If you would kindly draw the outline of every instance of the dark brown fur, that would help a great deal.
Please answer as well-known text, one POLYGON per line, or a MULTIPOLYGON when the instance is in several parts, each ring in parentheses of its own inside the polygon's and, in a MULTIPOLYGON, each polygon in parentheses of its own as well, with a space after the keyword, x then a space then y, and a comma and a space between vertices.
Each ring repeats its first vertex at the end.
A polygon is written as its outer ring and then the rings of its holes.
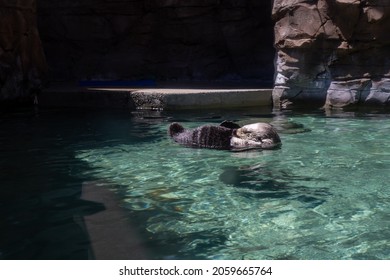
POLYGON ((231 148, 230 144, 230 140, 233 134, 234 130, 223 126, 219 126, 205 125, 191 130, 187 130, 183 128, 180 124, 176 123, 172 123, 169 128, 169 134, 174 140, 176 142, 186 146, 204 148, 222 149, 227 150, 231 148))

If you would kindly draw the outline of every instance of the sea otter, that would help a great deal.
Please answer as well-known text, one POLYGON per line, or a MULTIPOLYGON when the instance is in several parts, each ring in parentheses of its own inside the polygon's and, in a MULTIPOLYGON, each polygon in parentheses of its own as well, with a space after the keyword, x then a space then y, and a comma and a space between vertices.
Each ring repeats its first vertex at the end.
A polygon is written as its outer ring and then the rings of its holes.
POLYGON ((265 123, 255 123, 246 125, 241 127, 236 123, 228 121, 225 121, 218 126, 214 125, 204 125, 194 129, 188 130, 178 123, 173 123, 169 126, 168 133, 173 139, 177 143, 190 147, 206 148, 237 151, 241 150, 256 149, 272 149, 279 148, 281 145, 280 137, 272 125, 265 123))

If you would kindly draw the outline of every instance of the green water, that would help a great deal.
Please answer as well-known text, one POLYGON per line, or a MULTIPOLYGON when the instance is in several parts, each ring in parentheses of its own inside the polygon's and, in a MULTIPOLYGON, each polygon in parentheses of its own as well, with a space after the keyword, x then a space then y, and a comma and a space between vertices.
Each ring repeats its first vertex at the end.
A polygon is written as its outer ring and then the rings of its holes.
MULTIPOLYGON (((140 235, 145 236, 145 245, 151 253, 150 258, 165 259, 390 259, 390 192, 389 183, 390 157, 390 144, 387 138, 390 131, 389 115, 385 113, 372 113, 274 112, 266 110, 178 113, 160 112, 127 112, 114 114, 57 112, 9 116, 0 123, 1 139, 3 143, 1 165, 8 175, 0 177, 12 191, 8 191, 8 202, 0 205, 8 222, 5 227, 8 233, 17 232, 18 227, 10 222, 15 207, 9 201, 14 199, 23 210, 18 209, 19 216, 39 210, 40 216, 31 222, 21 220, 22 228, 44 236, 38 238, 20 234, 0 244, 0 258, 88 258, 88 254, 82 252, 82 248, 91 246, 88 236, 81 233, 82 225, 72 223, 72 219, 104 211, 104 207, 80 199, 83 183, 92 181, 95 186, 114 193, 118 200, 118 204, 133 222, 140 235), (181 147, 167 137, 167 128, 172 121, 181 122, 187 129, 206 124, 217 124, 226 119, 245 124, 260 121, 270 122, 279 128, 283 145, 279 150, 235 152, 181 147), (25 190, 26 183, 37 190, 38 195, 32 191, 21 198, 15 198, 18 189, 25 190), (4 134, 5 129, 14 130, 18 137, 17 144, 4 134), (19 171, 30 179, 21 179, 15 170, 19 171), (291 125, 299 127, 302 133, 295 133, 291 125), (47 247, 45 251, 39 250, 39 241, 47 247), (56 233, 61 236, 60 241, 54 241, 56 233), (54 253, 60 247, 63 253, 54 253), (15 168, 7 167, 10 161, 15 168), (29 135, 34 142, 26 140, 29 135), (5 148, 15 147, 11 152, 5 148), (40 161, 42 154, 47 156, 40 161), (57 206, 59 200, 63 206, 57 206)), ((14 216, 11 221, 18 222, 14 216)))

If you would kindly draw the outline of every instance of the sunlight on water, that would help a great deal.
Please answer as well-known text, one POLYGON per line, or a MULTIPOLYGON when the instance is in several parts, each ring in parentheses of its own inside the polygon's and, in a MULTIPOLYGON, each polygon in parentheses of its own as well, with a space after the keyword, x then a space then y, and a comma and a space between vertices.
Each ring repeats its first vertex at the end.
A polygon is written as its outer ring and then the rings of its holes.
MULTIPOLYGON (((93 149, 81 149, 75 156, 94 168, 90 172, 102 182, 108 182, 113 185, 112 190, 120 195, 124 207, 132 211, 150 212, 144 226, 149 233, 157 238, 172 235, 180 239, 178 251, 174 258, 229 259, 390 259, 390 218, 389 195, 390 145, 387 139, 390 131, 389 118, 373 117, 352 118, 297 114, 261 119, 249 116, 238 116, 240 123, 244 124, 260 120, 277 124, 281 121, 302 124, 308 131, 296 134, 281 130, 282 148, 274 151, 249 151, 237 153, 217 150, 185 148, 174 143, 167 137, 168 121, 156 121, 143 132, 135 122, 133 134, 137 141, 93 149), (139 134, 159 136, 155 140, 143 141, 139 134)), ((184 126, 189 128, 208 123, 198 120, 185 122, 184 126)))

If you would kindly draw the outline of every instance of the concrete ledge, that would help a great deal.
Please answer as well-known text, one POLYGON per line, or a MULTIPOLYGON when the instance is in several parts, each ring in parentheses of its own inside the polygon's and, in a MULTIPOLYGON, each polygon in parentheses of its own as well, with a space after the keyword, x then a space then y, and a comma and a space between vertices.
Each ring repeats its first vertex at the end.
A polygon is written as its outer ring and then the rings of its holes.
POLYGON ((137 109, 157 109, 172 110, 220 108, 250 107, 261 106, 267 106, 272 104, 272 89, 145 89, 141 90, 135 90, 130 93, 132 99, 137 109))
POLYGON ((63 87, 61 88, 49 88, 40 93, 37 100, 39 106, 46 107, 78 107, 101 108, 117 108, 136 109, 169 110, 204 109, 221 108, 234 108, 247 107, 272 106, 272 89, 207 89, 155 88, 142 89, 132 88, 70 88, 63 87))

